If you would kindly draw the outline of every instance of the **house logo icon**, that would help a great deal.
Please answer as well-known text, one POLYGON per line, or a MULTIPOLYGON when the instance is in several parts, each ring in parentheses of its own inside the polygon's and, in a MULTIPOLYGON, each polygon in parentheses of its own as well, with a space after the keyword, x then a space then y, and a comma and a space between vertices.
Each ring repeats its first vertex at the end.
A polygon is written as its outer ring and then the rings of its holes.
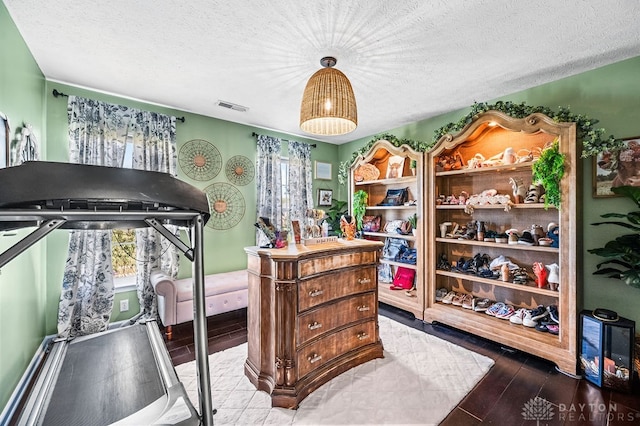
POLYGON ((522 415, 525 420, 532 420, 537 422, 537 426, 541 425, 540 421, 548 420, 552 420, 555 414, 553 408, 553 404, 545 399, 543 398, 533 398, 526 402, 523 406, 522 415))

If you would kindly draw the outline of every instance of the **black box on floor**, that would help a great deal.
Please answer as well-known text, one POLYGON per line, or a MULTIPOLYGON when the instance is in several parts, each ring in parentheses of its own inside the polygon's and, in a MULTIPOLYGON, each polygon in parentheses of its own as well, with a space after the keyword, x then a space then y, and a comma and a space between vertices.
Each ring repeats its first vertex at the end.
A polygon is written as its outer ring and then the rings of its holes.
POLYGON ((628 392, 632 390, 633 381, 634 357, 635 322, 625 318, 620 317, 614 312, 596 309, 595 311, 583 310, 580 315, 580 367, 584 378, 598 386, 628 392))

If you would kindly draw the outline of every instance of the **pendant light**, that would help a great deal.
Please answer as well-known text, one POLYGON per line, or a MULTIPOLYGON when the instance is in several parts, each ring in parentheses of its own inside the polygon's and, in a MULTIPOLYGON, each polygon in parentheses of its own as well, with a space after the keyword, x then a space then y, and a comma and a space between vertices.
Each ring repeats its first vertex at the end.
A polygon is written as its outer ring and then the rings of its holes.
POLYGON ((337 61, 334 57, 323 57, 319 63, 324 67, 311 76, 305 88, 302 99, 300 118, 300 128, 305 132, 317 135, 334 136, 346 134, 355 130, 357 126, 357 114, 356 101, 350 81, 342 72, 334 68, 337 61))

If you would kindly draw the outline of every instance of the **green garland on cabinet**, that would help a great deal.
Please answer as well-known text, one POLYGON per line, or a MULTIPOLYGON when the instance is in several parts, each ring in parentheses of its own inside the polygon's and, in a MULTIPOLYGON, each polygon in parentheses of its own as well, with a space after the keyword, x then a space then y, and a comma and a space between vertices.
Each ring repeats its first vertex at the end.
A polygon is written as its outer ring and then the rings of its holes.
POLYGON ((414 150, 418 152, 424 152, 431 148, 436 142, 429 143, 407 139, 401 139, 389 133, 382 133, 373 137, 368 143, 352 154, 351 160, 340 162, 338 172, 338 183, 342 185, 346 184, 350 167, 359 156, 363 156, 368 153, 372 146, 379 140, 388 140, 393 146, 398 147, 402 145, 407 145, 414 150))
POLYGON ((596 128, 595 125, 600 121, 581 114, 573 114, 568 107, 560 106, 558 113, 545 106, 528 106, 523 102, 518 104, 508 101, 498 101, 494 104, 484 103, 474 103, 471 107, 471 111, 457 122, 449 123, 434 131, 433 145, 445 134, 454 134, 459 132, 468 124, 472 122, 476 115, 492 110, 501 112, 515 118, 524 118, 534 113, 542 113, 557 122, 575 122, 577 140, 582 142, 583 147, 582 158, 590 157, 605 151, 617 151, 623 147, 623 141, 611 135, 607 138, 603 138, 605 128, 596 128))
MULTIPOLYGON (((611 135, 605 138, 605 129, 594 127, 600 121, 581 114, 573 114, 568 107, 560 106, 557 112, 545 106, 530 106, 523 103, 514 103, 510 101, 498 101, 494 104, 484 103, 474 103, 471 107, 471 111, 458 121, 449 123, 435 130, 433 139, 431 143, 419 142, 407 139, 400 139, 388 133, 384 133, 377 135, 367 144, 352 154, 351 160, 339 163, 338 182, 342 185, 346 184, 349 168, 359 155, 365 155, 377 140, 385 139, 397 147, 406 144, 416 151, 424 152, 431 148, 446 134, 456 134, 475 119, 477 115, 493 110, 501 112, 513 118, 524 118, 535 113, 542 113, 557 122, 576 122, 576 139, 583 144, 581 158, 587 158, 606 151, 616 152, 624 147, 624 142, 611 135)), ((554 171, 553 178, 558 181, 554 185, 549 183, 549 175, 543 185, 546 191, 550 193, 549 199, 545 198, 545 207, 552 205, 559 209, 560 203, 560 194, 555 195, 554 188, 558 187, 564 172, 563 164, 558 164, 558 158, 563 162, 564 156, 559 153, 556 145, 555 149, 550 150, 538 160, 537 169, 532 170, 534 178, 542 176, 544 171, 554 171)))

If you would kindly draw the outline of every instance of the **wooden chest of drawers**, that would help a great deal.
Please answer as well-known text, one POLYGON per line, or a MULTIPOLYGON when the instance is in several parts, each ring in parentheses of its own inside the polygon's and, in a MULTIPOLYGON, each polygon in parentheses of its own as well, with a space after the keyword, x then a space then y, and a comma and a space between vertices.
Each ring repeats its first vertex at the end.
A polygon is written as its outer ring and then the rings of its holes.
POLYGON ((282 249, 263 249, 251 247, 245 249, 248 255, 249 287, 248 318, 248 355, 245 365, 245 374, 256 387, 271 394, 273 407, 296 408, 301 400, 318 387, 343 372, 357 365, 383 356, 383 347, 379 338, 377 318, 377 260, 382 243, 363 240, 339 241, 309 246, 297 245, 282 249))

